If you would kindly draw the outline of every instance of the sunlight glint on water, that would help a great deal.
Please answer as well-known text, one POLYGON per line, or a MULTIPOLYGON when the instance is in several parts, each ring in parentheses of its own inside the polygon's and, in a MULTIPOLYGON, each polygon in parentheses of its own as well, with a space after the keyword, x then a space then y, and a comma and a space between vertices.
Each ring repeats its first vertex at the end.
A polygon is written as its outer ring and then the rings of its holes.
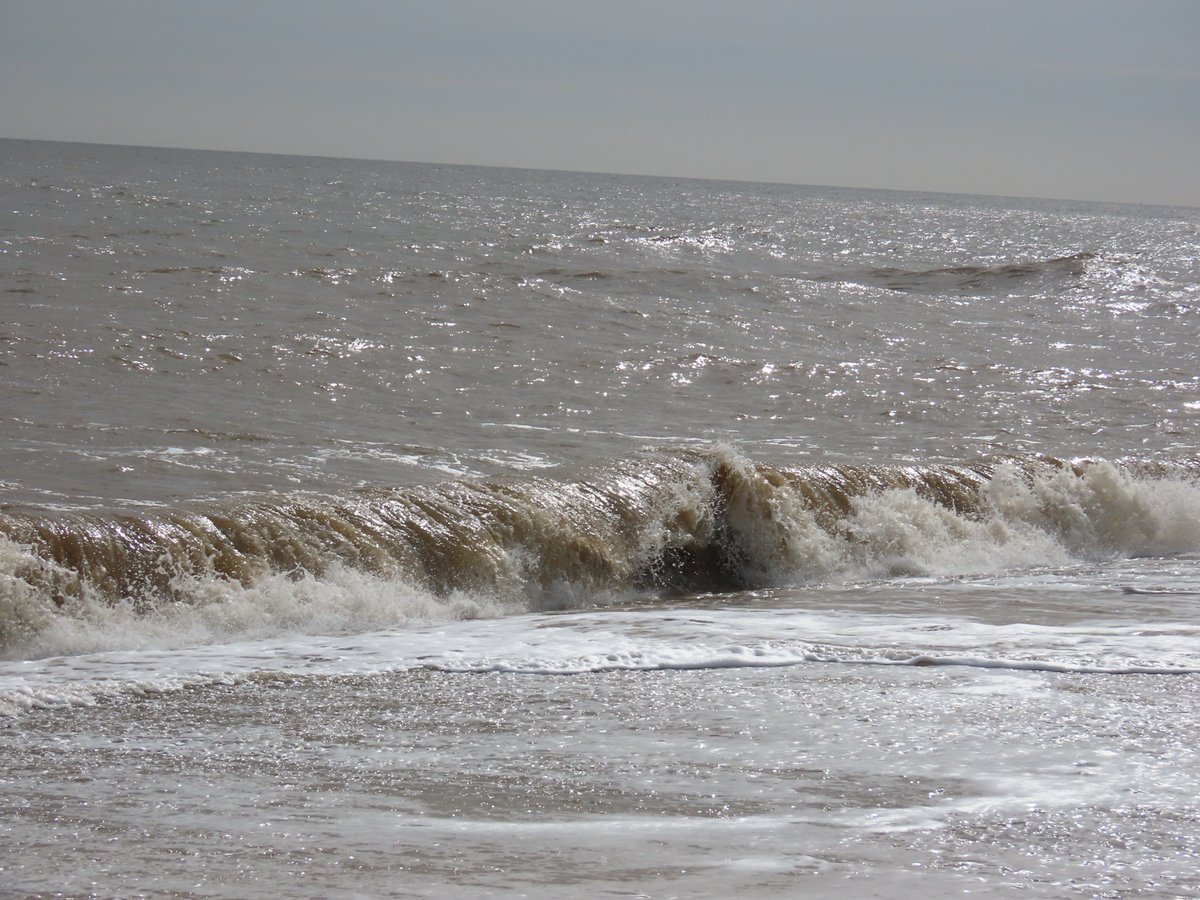
POLYGON ((0 884, 22 894, 234 893, 243 896, 670 894, 916 896, 965 891, 1033 896, 1185 896, 1200 891, 1200 813, 1195 798, 1200 494, 1195 436, 1200 398, 1194 320, 1200 296, 1200 214, 1193 210, 4 141, 0 145, 3 437, 0 446, 0 720, 7 806, 0 818, 0 884))

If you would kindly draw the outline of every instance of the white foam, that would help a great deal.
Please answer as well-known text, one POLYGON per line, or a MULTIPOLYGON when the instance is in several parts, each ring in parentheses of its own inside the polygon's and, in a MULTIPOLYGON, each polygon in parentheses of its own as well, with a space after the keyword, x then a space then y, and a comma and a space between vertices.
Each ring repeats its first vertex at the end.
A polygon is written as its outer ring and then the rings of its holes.
POLYGON ((844 533, 851 544, 846 548, 859 577, 887 577, 899 575, 959 575, 1001 572, 1017 568, 1064 565, 1072 558, 1052 533, 993 513, 978 518, 958 513, 922 497, 910 490, 891 490, 856 500, 851 516, 844 522, 844 533))
POLYGON ((1200 548, 1200 486, 1195 481, 1139 479, 1110 462, 1089 463, 1079 475, 1065 468, 1027 482, 1014 467, 1002 467, 984 489, 991 516, 1014 527, 1034 529, 1052 537, 1077 558, 1098 558, 1111 555, 1140 556, 1180 554, 1200 548))
POLYGON ((490 620, 452 621, 350 635, 296 635, 180 649, 142 649, 0 663, 0 713, 12 715, 34 708, 89 704, 117 696, 168 692, 204 683, 228 683, 265 672, 320 676, 379 673, 422 668, 461 673, 500 673, 559 676, 611 671, 651 671, 804 666, 963 666, 1015 674, 1025 672, 1096 674, 1183 674, 1200 672, 1200 627, 1190 622, 1157 622, 1152 630, 1135 621, 1086 622, 1066 625, 988 624, 957 616, 889 615, 855 612, 744 608, 702 611, 648 609, 509 616, 490 620))
POLYGON ((1200 549, 1200 486, 1189 480, 1140 480, 1111 462, 1088 464, 1079 475, 1069 469, 1054 470, 1030 479, 1015 466, 1002 466, 983 489, 983 504, 978 512, 960 512, 923 497, 914 489, 891 489, 855 498, 850 515, 837 526, 838 546, 827 533, 810 525, 810 512, 786 510, 773 503, 773 513, 788 515, 788 537, 797 543, 785 554, 776 554, 779 568, 772 574, 775 581, 794 579, 841 577, 854 579, 921 575, 934 577, 997 574, 1120 557, 1173 556, 1200 549))
MULTIPOLYGON (((18 650, 27 658, 129 649, 164 650, 243 640, 306 634, 331 634, 500 615, 514 611, 513 606, 491 597, 456 594, 442 598, 397 580, 377 577, 345 566, 333 566, 318 579, 303 572, 266 574, 248 585, 214 575, 177 576, 171 587, 181 599, 146 607, 135 599, 112 600, 87 594, 66 599, 60 607, 23 579, 5 574, 0 585, 0 613, 9 627, 27 633, 18 650)), ((8 571, 19 571, 13 564, 49 566, 11 542, 0 541, 0 552, 10 555, 8 571)))

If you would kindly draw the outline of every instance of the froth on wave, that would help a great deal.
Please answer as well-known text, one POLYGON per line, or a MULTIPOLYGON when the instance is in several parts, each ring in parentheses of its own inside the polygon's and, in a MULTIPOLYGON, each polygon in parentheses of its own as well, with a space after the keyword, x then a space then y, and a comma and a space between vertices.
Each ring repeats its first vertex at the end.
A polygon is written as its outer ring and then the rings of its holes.
POLYGON ((645 591, 716 591, 790 583, 936 574, 988 573, 1118 555, 1171 555, 1200 546, 1200 460, 1066 462, 1040 457, 933 466, 846 465, 780 469, 753 462, 727 447, 704 451, 659 452, 617 460, 572 479, 533 478, 472 481, 365 491, 348 498, 297 497, 197 511, 169 510, 139 515, 0 513, 0 654, 13 657, 301 632, 386 628, 403 623, 567 607, 645 591))

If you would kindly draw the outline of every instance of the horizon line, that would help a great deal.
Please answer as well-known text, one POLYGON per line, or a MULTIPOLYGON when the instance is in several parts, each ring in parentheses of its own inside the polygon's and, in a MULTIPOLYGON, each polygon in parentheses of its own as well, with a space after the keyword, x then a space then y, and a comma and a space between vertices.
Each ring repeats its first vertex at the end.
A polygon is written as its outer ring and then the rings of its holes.
POLYGON ((1087 199, 1048 196, 956 191, 942 189, 904 188, 858 185, 783 181, 767 179, 740 178, 549 167, 538 167, 510 164, 452 162, 367 156, 339 156, 321 153, 276 151, 184 146, 166 144, 120 143, 112 141, 80 140, 65 140, 57 138, 17 137, 0 135, 0 140, 24 142, 202 153, 224 153, 244 155, 290 157, 294 158, 485 169, 577 175, 597 175, 628 178, 640 178, 789 187, 885 193, 963 197, 1003 200, 1038 201, 1100 205, 1195 210, 1200 209, 1200 205, 1121 200, 1087 199))

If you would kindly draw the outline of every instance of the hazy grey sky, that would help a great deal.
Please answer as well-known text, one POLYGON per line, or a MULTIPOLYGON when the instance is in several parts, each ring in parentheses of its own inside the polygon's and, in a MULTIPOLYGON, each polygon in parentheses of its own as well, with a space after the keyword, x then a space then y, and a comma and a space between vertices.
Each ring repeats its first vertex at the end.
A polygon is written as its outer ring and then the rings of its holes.
POLYGON ((1200 205, 1200 0, 728 0, 428 0, 0 0, 0 136, 897 188, 1200 205))

